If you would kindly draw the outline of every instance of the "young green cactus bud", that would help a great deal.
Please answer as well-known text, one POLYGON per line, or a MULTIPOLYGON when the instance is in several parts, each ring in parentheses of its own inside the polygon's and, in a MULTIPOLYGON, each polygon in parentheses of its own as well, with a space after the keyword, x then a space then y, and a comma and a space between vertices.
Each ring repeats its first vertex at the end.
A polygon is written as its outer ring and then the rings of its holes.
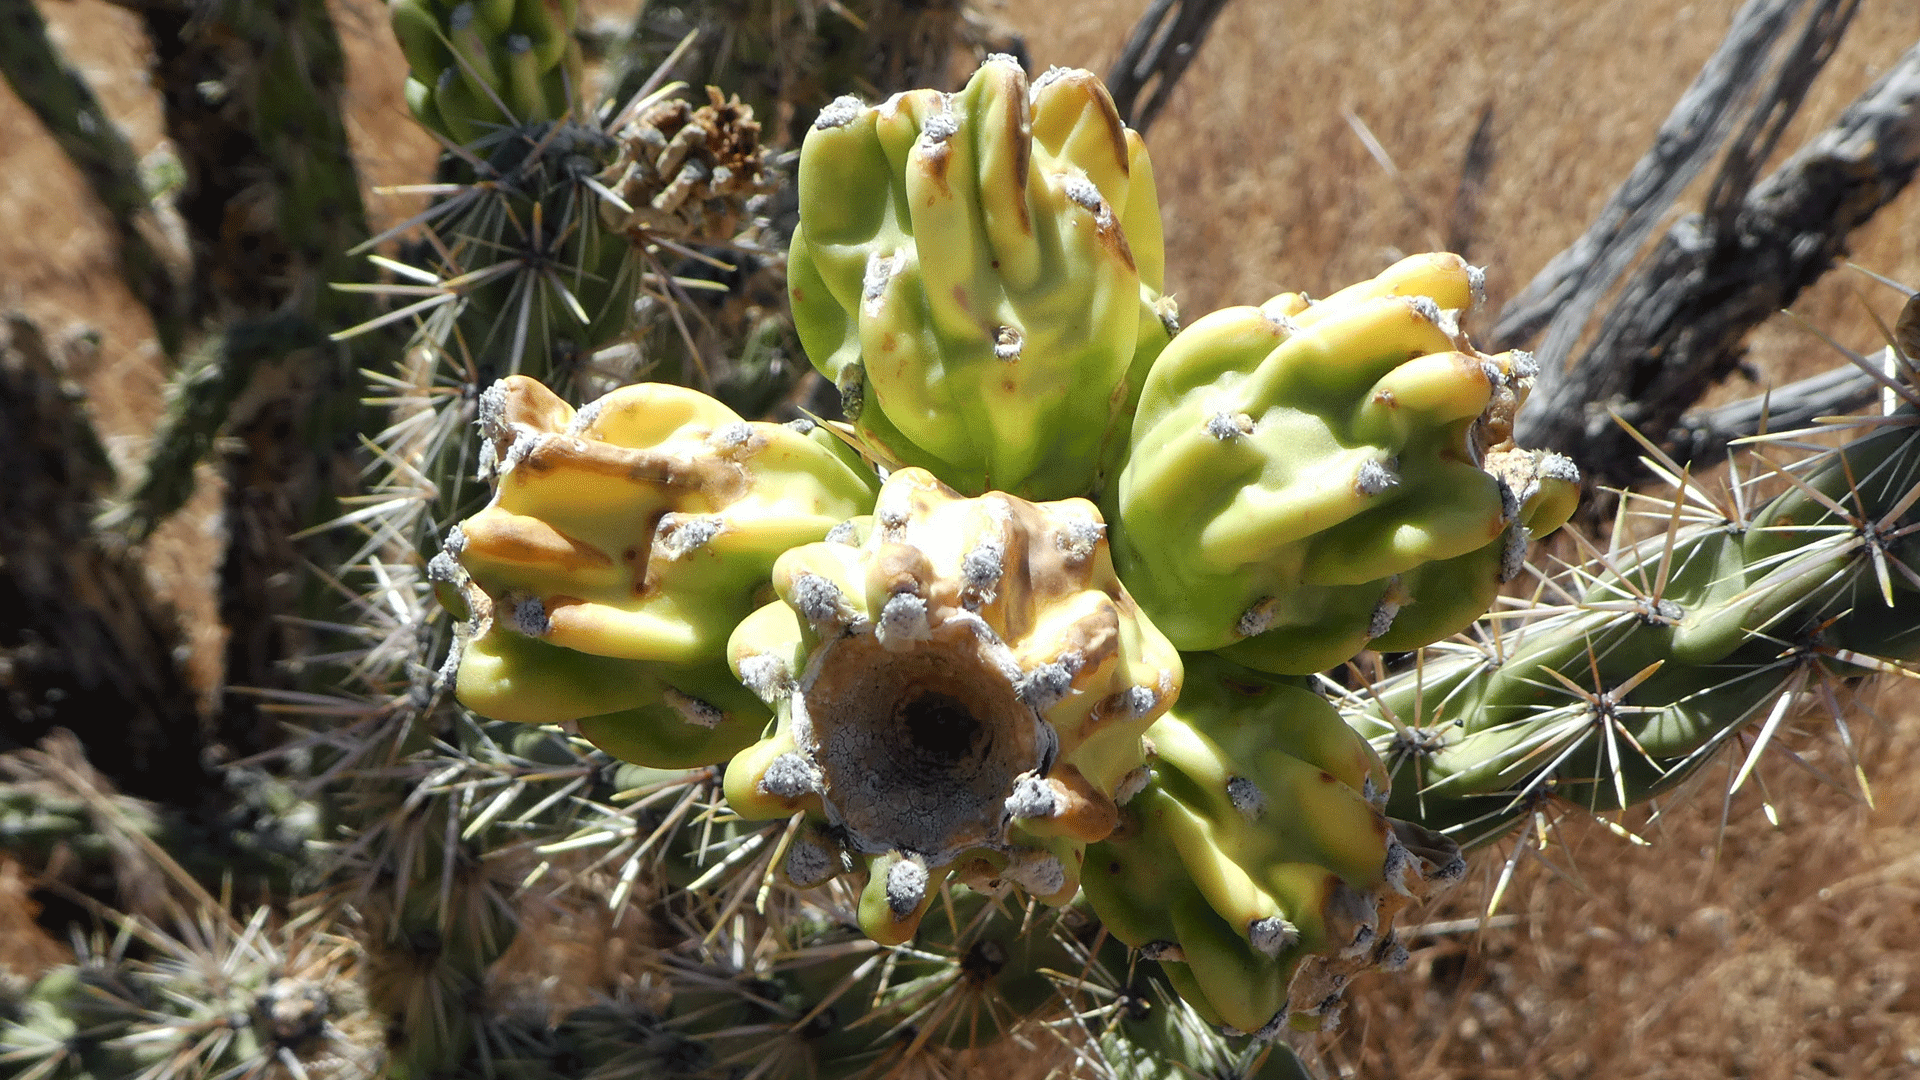
POLYGON ((533 723, 574 722, 585 737, 617 757, 662 769, 711 764, 753 742, 769 715, 764 705, 732 679, 726 665, 727 636, 756 603, 776 558, 790 547, 823 538, 836 524, 870 507, 874 491, 872 474, 835 438, 810 424, 748 423, 715 400, 683 387, 655 383, 624 387, 576 411, 532 379, 512 376, 483 394, 481 424, 489 441, 482 459, 498 479, 491 504, 452 530, 437 576, 460 589, 473 629, 459 660, 456 690, 463 704, 488 717, 533 723))
POLYGON ((1112 838, 1089 848, 1082 882, 1088 900, 1112 934, 1160 963, 1167 976, 1200 1015, 1243 1032, 1272 1036, 1285 1026, 1317 1027, 1336 1012, 1341 991, 1355 971, 1403 956, 1392 935, 1393 918, 1406 902, 1458 877, 1464 868, 1451 846, 1386 818, 1375 804, 1386 798, 1382 766, 1322 697, 1213 657, 1192 655, 1182 698, 1147 734, 1151 754, 1112 838))
POLYGON ((1524 353, 1480 354, 1460 335, 1452 313, 1478 296, 1478 272, 1453 255, 1418 255, 1316 306, 1288 293, 1264 305, 1216 311, 1182 332, 1156 362, 1139 403, 1126 470, 1104 500, 1115 527, 1115 563, 1149 615, 1182 650, 1221 650, 1244 664, 1279 673, 1307 674, 1340 664, 1365 647, 1402 651, 1459 631, 1486 610, 1499 584, 1518 572, 1527 539, 1556 529, 1571 510, 1578 472, 1567 459, 1513 450, 1510 421, 1531 386, 1533 363, 1524 353))
POLYGON ((1129 598, 1112 572, 1100 516, 1084 499, 1036 504, 998 492, 967 500, 921 469, 895 471, 882 488, 873 516, 780 557, 772 577, 779 599, 743 620, 727 648, 734 672, 774 708, 778 724, 765 739, 734 757, 725 778, 732 809, 749 818, 785 817, 800 810, 828 825, 815 839, 795 838, 785 869, 796 885, 819 884, 857 858, 869 874, 859 913, 863 930, 885 944, 906 940, 949 873, 971 883, 1009 879, 1049 903, 1063 903, 1075 894, 1082 847, 1113 829, 1115 788, 1141 761, 1140 735, 1178 694, 1180 659, 1129 598))
POLYGON ((872 108, 844 98, 823 111, 803 147, 799 171, 800 217, 790 252, 789 291, 799 338, 816 367, 840 388, 847 413, 867 442, 893 461, 926 468, 969 495, 995 489, 1038 500, 1088 495, 1119 462, 1146 367, 1167 341, 1172 308, 1159 294, 1163 267, 1162 236, 1151 169, 1140 135, 1125 128, 1103 86, 1088 72, 1054 69, 1030 85, 1017 62, 990 57, 961 92, 911 91, 872 108))
POLYGON ((571 41, 575 5, 554 0, 469 0, 451 5, 428 0, 394 0, 389 20, 410 68, 405 97, 418 122, 458 144, 472 144, 504 126, 523 126, 555 120, 569 113, 579 116, 585 73, 582 53, 571 41))

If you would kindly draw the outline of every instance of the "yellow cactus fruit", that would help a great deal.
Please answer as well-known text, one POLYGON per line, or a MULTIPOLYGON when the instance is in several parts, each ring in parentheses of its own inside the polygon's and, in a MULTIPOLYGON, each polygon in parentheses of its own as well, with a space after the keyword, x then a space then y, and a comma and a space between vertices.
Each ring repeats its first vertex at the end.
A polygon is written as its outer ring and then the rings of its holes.
POLYGON ((456 694, 470 709, 498 720, 571 724, 608 752, 643 765, 666 768, 713 764, 752 742, 769 717, 763 704, 734 681, 725 663, 725 644, 735 625, 762 599, 774 560, 790 547, 823 538, 836 524, 871 507, 876 479, 835 437, 809 424, 748 423, 710 396, 656 382, 621 388, 576 411, 535 380, 516 376, 498 382, 482 396, 483 467, 497 482, 490 505, 455 528, 433 570, 469 621, 469 635, 457 665, 456 694))
POLYGON ((817 884, 859 861, 869 874, 859 913, 863 930, 885 944, 906 940, 949 873, 981 888, 1011 881, 1048 903, 1063 904, 1076 893, 1085 844, 1105 837, 1116 824, 1115 789, 1142 761, 1141 733, 1176 699, 1182 669, 1176 651, 1139 611, 1113 572, 1099 512, 1086 500, 1034 503, 1000 492, 965 499, 921 468, 894 472, 882 488, 873 514, 779 558, 772 577, 779 599, 742 621, 727 649, 734 672, 773 708, 777 723, 765 739, 735 756, 726 773, 726 794, 735 811, 754 819, 804 812, 826 827, 802 832, 790 846, 785 871, 797 886, 817 884))

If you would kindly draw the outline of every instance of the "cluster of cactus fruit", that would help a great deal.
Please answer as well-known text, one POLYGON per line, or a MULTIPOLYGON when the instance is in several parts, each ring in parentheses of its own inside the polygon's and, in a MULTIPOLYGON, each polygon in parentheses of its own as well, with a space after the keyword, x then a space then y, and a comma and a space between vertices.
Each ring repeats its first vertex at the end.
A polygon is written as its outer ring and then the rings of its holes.
POLYGON ((1162 281, 1162 238, 1148 155, 1091 74, 1056 70, 1030 83, 1018 63, 994 57, 959 92, 908 91, 874 107, 846 98, 824 109, 802 148, 788 291, 801 344, 840 393, 846 422, 750 423, 701 392, 652 383, 621 388, 577 409, 524 375, 494 383, 478 401, 492 502, 448 531, 433 573, 462 627, 451 666, 460 702, 488 718, 561 725, 614 757, 658 770, 724 763, 726 806, 743 819, 783 821, 777 875, 795 890, 851 880, 853 920, 878 944, 909 943, 942 895, 1024 895, 1056 908, 1083 899, 1109 935, 1156 961, 1200 1017, 1243 1034, 1321 1025, 1356 970, 1405 955, 1392 934, 1398 910, 1461 875, 1459 851, 1442 834, 1385 816, 1389 773, 1323 696, 1292 681, 1369 648, 1414 649, 1465 629, 1518 571, 1528 543, 1569 515, 1579 478, 1565 459, 1514 449, 1508 436, 1533 374, 1525 354, 1479 354, 1457 322, 1481 298, 1480 272, 1455 255, 1420 255, 1317 303, 1295 293, 1179 326, 1162 281))
MULTIPOLYGON (((833 101, 804 138, 784 279, 794 335, 845 419, 798 414, 803 395, 701 350, 694 273, 779 257, 761 197, 778 186, 750 110, 712 89, 697 108, 654 79, 619 110, 592 110, 571 0, 397 0, 392 23, 411 67, 407 102, 448 147, 433 205, 407 223, 430 234, 385 265, 417 337, 375 381, 391 421, 373 441, 385 471, 341 521, 366 537, 339 577, 373 583, 356 610, 355 692, 299 748, 327 781, 337 877, 309 923, 185 922, 177 937, 129 917, 119 941, 0 1007, 0 1060, 42 1076, 263 1072, 404 1076, 879 1076, 1035 1029, 1064 1035, 1078 1060, 1113 1078, 1305 1076, 1280 1035, 1327 1026, 1357 972, 1404 962, 1400 915, 1464 875, 1463 850, 1501 838, 1548 803, 1604 812, 1663 795, 1743 737, 1754 761, 1799 699, 1842 678, 1919 656, 1910 516, 1920 494, 1919 303, 1897 334, 1899 409, 1835 428, 1857 437, 1711 490, 1659 459, 1674 500, 1627 499, 1611 550, 1551 578, 1527 565, 1528 548, 1574 513, 1580 475, 1567 458, 1514 446, 1513 421, 1537 374, 1527 354, 1478 352, 1461 323, 1483 300, 1481 272, 1454 254, 1418 254, 1318 301, 1294 292, 1182 323, 1167 287, 1152 163, 1094 76, 991 57, 961 90, 833 101), (624 914, 640 904, 675 938, 638 988, 573 1010, 489 1008, 522 895, 559 877, 624 914), (631 348, 669 314, 686 349, 676 364, 631 348), (328 980, 346 946, 319 926, 353 927, 363 985, 328 980), (342 1032, 385 1021, 384 1058, 370 1064, 342 1032), (1324 676, 1367 652, 1399 658, 1370 680, 1324 676), (131 969, 106 962, 132 938, 155 958, 131 969)), ((0 797, 0 837, 66 834, 82 804, 0 797)))

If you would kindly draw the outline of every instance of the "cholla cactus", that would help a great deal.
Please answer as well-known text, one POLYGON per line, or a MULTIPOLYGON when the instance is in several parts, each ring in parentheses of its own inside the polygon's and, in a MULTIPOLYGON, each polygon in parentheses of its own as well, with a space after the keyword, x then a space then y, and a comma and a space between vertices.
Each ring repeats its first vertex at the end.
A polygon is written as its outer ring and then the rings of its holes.
MULTIPOLYGON (((1471 306, 1478 275, 1455 256, 1419 257, 1318 306, 1290 296, 1256 310, 1262 347, 1284 357, 1251 375, 1211 357, 1235 313, 1205 319, 1162 354, 1171 314, 1159 295, 1159 226, 1146 157, 1090 75, 1054 72, 1029 88, 1016 64, 994 58, 960 94, 908 93, 874 109, 848 103, 826 112, 802 152, 801 215, 790 293, 812 359, 839 383, 854 423, 799 431, 746 423, 693 390, 629 387, 577 412, 527 379, 511 379, 482 396, 494 503, 452 532, 438 574, 473 631, 456 669, 461 700, 498 719, 567 724, 611 753, 650 768, 725 763, 726 807, 760 829, 717 822, 725 854, 684 888, 715 889, 717 911, 801 919, 814 901, 778 899, 786 888, 841 898, 827 907, 886 946, 910 942, 952 878, 962 897, 1010 886, 1057 907, 1081 891, 1116 936, 1157 958, 1202 1017, 1263 1036, 1325 1020, 1354 971, 1400 954, 1390 932, 1399 907, 1459 875, 1449 841, 1382 815, 1388 773, 1320 696, 1202 654, 1183 662, 1155 622, 1191 627, 1227 609, 1235 626, 1260 599, 1161 572, 1186 517, 1127 491, 1196 489, 1229 505, 1270 498, 1258 462, 1217 469, 1178 457, 1157 427, 1135 427, 1135 399, 1155 426, 1200 407, 1196 430, 1226 449, 1298 447, 1296 416, 1317 427, 1320 457, 1366 459, 1382 477, 1351 501, 1348 531, 1301 541, 1294 517, 1267 513, 1238 538, 1257 590, 1279 580, 1338 594, 1331 643, 1297 664, 1339 662, 1364 646, 1387 603, 1408 609, 1401 632, 1428 641, 1477 615, 1531 534, 1555 527, 1571 507, 1569 469, 1511 448, 1510 422, 1526 391, 1525 358, 1475 354, 1449 314, 1471 306), (835 435, 891 470, 876 496, 868 467, 836 449, 835 435), (1419 532, 1426 541, 1357 545, 1371 525, 1419 532), (1241 390, 1252 396, 1219 433, 1204 423, 1241 390), (1085 493, 1133 517, 1105 521, 1092 500, 1028 501, 1085 493), (1175 707, 1187 662, 1208 685, 1175 707), (1354 566, 1305 566, 1312 545, 1354 566), (1137 555, 1117 575, 1108 543, 1137 555), (1156 598, 1137 605, 1129 575, 1156 598)), ((648 787, 685 809, 702 779, 648 787)), ((656 829, 627 859, 678 843, 656 829)))
MULTIPOLYGON (((762 175, 747 116, 716 91, 700 109, 644 94, 602 128, 549 108, 530 129, 463 39, 482 13, 463 5, 435 24, 439 119, 489 155, 460 160, 485 180, 427 215, 451 236, 417 312, 432 312, 387 440, 398 478, 427 477, 457 506, 469 471, 492 486, 491 502, 446 535, 430 576, 464 632, 402 619, 388 639, 412 690, 407 714, 452 744, 425 756, 393 728, 390 842, 363 879, 396 895, 390 911, 365 903, 377 1005, 404 1019, 391 1061, 420 1076, 487 1054, 539 1074, 592 1029, 600 1071, 656 1067, 670 1054, 691 1073, 896 1074, 1068 1015, 1112 1072, 1145 1075, 1136 1039, 1178 1047, 1240 1074, 1293 1067, 1290 1054, 1221 1040, 1324 1025, 1357 971, 1405 958, 1393 932, 1402 910, 1461 876, 1456 817, 1392 744, 1377 754, 1301 676, 1375 649, 1422 647, 1469 624, 1521 570, 1527 543, 1567 519, 1579 478, 1566 460, 1514 447, 1510 433, 1533 376, 1525 354, 1482 355, 1458 323, 1479 298, 1479 273, 1455 255, 1420 255, 1316 304, 1295 293, 1206 317, 1179 334, 1161 282, 1159 218, 1146 153, 1089 74, 1054 71, 1030 84, 1016 63, 994 57, 958 93, 910 92, 873 107, 845 100, 822 112, 801 154, 800 216, 786 289, 809 359, 840 388, 850 423, 758 424, 693 389, 625 386, 587 404, 576 358, 610 340, 640 288, 675 289, 661 255, 735 230, 762 175), (511 928, 505 893, 554 870, 554 856, 591 849, 614 906, 661 889, 654 913, 681 943, 652 962, 658 996, 533 1033, 474 1012, 511 928), (427 387, 464 336, 479 344, 461 378, 484 441, 468 452, 427 387), (450 122, 449 107, 476 78, 500 99, 450 122), (439 863, 439 889, 409 897, 401 882, 439 863), (506 822, 541 831, 544 841, 499 847, 506 822), (409 954, 407 928, 432 921, 442 937, 409 954), (436 673, 420 645, 443 640, 453 659, 436 673)), ((1432 745, 1421 767, 1512 787, 1514 764, 1549 743, 1561 770, 1585 752, 1508 716, 1493 760, 1469 737, 1432 745)), ((377 558, 431 548, 425 518, 372 540, 368 562, 416 603, 429 587, 377 558)), ((1467 671, 1444 696, 1468 705, 1467 671)))
MULTIPOLYGON (((1665 460, 1660 472, 1677 489, 1671 501, 1629 495, 1613 548, 1545 585, 1539 601, 1502 611, 1485 638, 1433 648, 1410 669, 1375 685, 1351 703, 1350 721, 1372 738, 1395 772, 1392 807, 1475 846, 1500 837, 1549 799, 1599 812, 1642 802, 1673 789, 1764 715, 1737 789, 1800 695, 1837 678, 1899 665, 1915 656, 1920 635, 1909 599, 1918 582, 1911 552, 1912 508, 1920 492, 1920 451, 1912 436, 1920 403, 1913 358, 1890 343, 1900 369, 1900 407, 1880 417, 1839 419, 1814 430, 1779 433, 1752 442, 1752 460, 1718 491, 1665 460), (1807 446, 1806 437, 1824 432, 1857 436, 1838 447, 1813 451, 1789 466, 1770 460, 1771 446, 1807 446), (1659 521, 1663 531, 1633 544, 1622 539, 1633 519, 1659 521), (1762 503, 1757 491, 1768 483, 1786 490, 1762 503)), ((1920 302, 1909 301, 1902 326, 1920 326, 1920 302)), ((1835 707, 1832 719, 1844 737, 1847 722, 1835 707)))

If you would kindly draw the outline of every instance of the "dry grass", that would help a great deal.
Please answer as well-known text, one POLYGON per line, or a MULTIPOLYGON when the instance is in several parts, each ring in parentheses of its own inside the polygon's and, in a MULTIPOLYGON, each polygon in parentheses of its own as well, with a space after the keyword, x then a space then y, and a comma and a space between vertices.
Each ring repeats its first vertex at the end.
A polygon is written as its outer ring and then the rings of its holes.
MULTIPOLYGON (((1426 940, 1406 973, 1369 977, 1356 989, 1346 1028, 1321 1042, 1325 1065, 1365 1077, 1897 1077, 1920 1073, 1920 714, 1891 695, 1864 742, 1879 805, 1871 811, 1780 757, 1762 771, 1782 825, 1770 827, 1752 790, 1740 796, 1722 841, 1716 786, 1642 831, 1656 845, 1636 848, 1588 822, 1565 821, 1551 855, 1579 870, 1573 882, 1534 870, 1504 904, 1516 926, 1426 940)), ((1439 246, 1452 213, 1465 145, 1484 108, 1493 110, 1494 152, 1467 252, 1487 265, 1496 306, 1586 225, 1721 35, 1736 0, 1587 0, 1466 0, 1445 6, 1402 0, 1239 0, 1229 8, 1149 139, 1166 208, 1170 280, 1190 317, 1227 303, 1255 303, 1286 287, 1320 293, 1369 275, 1400 253, 1439 246), (1348 113, 1371 128, 1405 181, 1397 185, 1355 136, 1348 113)), ((56 333, 92 330, 100 344, 79 374, 123 460, 135 458, 156 413, 162 377, 146 319, 119 282, 101 220, 75 175, 20 104, 0 89, 0 131, 9 164, 0 183, 0 303, 24 307, 56 333)), ((406 119, 376 0, 337 0, 353 66, 351 136, 370 181, 390 184, 424 175, 432 149, 406 119)), ((42 3, 67 48, 145 153, 160 140, 135 20, 103 0, 42 3)), ((1027 33, 1036 61, 1105 69, 1144 0, 990 0, 982 5, 1027 33)), ((1784 147, 1825 122, 1920 32, 1920 9, 1907 0, 1869 0, 1784 147)), ((218 492, 206 492, 150 546, 153 571, 190 613, 206 611, 218 492)), ((1910 191, 1856 240, 1855 259, 1889 275, 1920 283, 1920 192, 1910 191)), ((1874 344, 1848 276, 1835 274, 1799 307, 1855 347, 1874 344)), ((1770 325, 1754 343, 1758 369, 1775 379, 1830 365, 1830 356, 1797 331, 1770 325)), ((205 615, 189 618, 202 677, 217 675, 219 632, 205 615)), ((1433 919, 1471 917, 1485 904, 1485 884, 1468 887, 1433 919)), ((1808 756, 1834 776, 1847 769, 1822 742, 1808 756)), ((376 215, 399 210, 374 198, 376 215)))

